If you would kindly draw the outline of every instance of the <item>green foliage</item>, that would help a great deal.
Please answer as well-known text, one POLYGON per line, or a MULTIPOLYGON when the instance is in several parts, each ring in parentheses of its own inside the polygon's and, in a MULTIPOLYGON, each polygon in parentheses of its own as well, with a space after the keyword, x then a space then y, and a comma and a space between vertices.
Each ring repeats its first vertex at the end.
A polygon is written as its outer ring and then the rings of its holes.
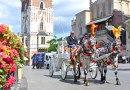
POLYGON ((44 50, 45 53, 46 51, 46 53, 54 51, 55 53, 57 50, 58 46, 57 42, 60 41, 64 40, 63 39, 62 37, 58 39, 57 40, 57 36, 54 35, 54 39, 52 39, 49 41, 46 42, 51 45, 50 46, 48 49, 49 50, 44 50))

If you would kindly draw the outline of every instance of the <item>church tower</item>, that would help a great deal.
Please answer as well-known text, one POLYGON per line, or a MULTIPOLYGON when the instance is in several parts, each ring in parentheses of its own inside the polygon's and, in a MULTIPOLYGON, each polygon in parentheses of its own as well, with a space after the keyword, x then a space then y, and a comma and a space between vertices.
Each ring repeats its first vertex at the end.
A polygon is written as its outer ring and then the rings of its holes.
POLYGON ((53 9, 52 0, 21 0, 22 5, 21 12, 21 33, 22 41, 24 44, 25 51, 25 55, 29 60, 28 62, 31 66, 32 62, 31 57, 34 53, 40 53, 49 48, 49 44, 47 44, 47 41, 53 38, 53 9))

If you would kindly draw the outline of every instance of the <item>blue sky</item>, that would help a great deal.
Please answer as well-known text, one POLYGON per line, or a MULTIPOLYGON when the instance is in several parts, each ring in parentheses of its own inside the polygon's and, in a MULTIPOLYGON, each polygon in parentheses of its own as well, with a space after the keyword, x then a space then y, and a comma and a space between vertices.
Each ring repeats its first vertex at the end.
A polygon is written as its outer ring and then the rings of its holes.
MULTIPOLYGON (((71 21, 74 17, 75 19, 75 14, 76 14, 84 10, 88 10, 89 8, 89 0, 53 0, 54 12, 54 33, 59 39, 59 37, 68 36, 70 34, 71 28, 71 21), (62 26, 63 28, 63 30, 62 31, 62 26), (63 31, 64 30, 64 33, 63 35, 63 31)), ((0 0, 0 23, 9 24, 7 25, 12 25, 13 27, 13 32, 15 33, 20 32, 21 28, 21 4, 20 0, 0 0)))

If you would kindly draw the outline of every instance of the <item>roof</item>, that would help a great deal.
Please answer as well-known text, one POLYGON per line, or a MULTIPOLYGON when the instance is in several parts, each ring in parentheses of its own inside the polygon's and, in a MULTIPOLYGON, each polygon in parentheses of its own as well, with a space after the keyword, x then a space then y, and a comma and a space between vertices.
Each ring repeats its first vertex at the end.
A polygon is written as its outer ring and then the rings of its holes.
POLYGON ((46 34, 43 30, 39 30, 41 31, 37 34, 39 35, 43 35, 48 36, 48 34, 46 34))
MULTIPOLYGON (((121 28, 121 35, 126 35, 126 32, 124 28, 121 28)), ((113 26, 111 25, 107 26, 104 27, 109 30, 110 32, 113 26)))
POLYGON ((82 13, 87 12, 92 12, 89 10, 84 10, 80 12, 75 15, 76 16, 82 13))
POLYGON ((95 21, 95 24, 101 22, 103 22, 111 18, 113 15, 109 15, 109 16, 98 19, 90 22, 85 25, 90 25, 90 23, 94 23, 95 21))

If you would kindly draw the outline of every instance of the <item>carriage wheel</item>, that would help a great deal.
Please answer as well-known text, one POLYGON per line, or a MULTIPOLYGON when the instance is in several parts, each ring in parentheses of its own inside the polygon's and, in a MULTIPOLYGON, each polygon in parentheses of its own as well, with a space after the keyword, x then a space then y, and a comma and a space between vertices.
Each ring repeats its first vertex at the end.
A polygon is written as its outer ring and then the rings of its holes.
POLYGON ((94 79, 97 77, 98 69, 97 64, 95 62, 94 65, 92 67, 91 66, 89 70, 91 78, 94 79))
POLYGON ((50 77, 52 77, 54 72, 53 69, 53 65, 51 60, 49 63, 49 73, 50 77))
POLYGON ((62 64, 61 71, 62 79, 65 80, 67 75, 67 66, 65 61, 64 60, 62 64))

